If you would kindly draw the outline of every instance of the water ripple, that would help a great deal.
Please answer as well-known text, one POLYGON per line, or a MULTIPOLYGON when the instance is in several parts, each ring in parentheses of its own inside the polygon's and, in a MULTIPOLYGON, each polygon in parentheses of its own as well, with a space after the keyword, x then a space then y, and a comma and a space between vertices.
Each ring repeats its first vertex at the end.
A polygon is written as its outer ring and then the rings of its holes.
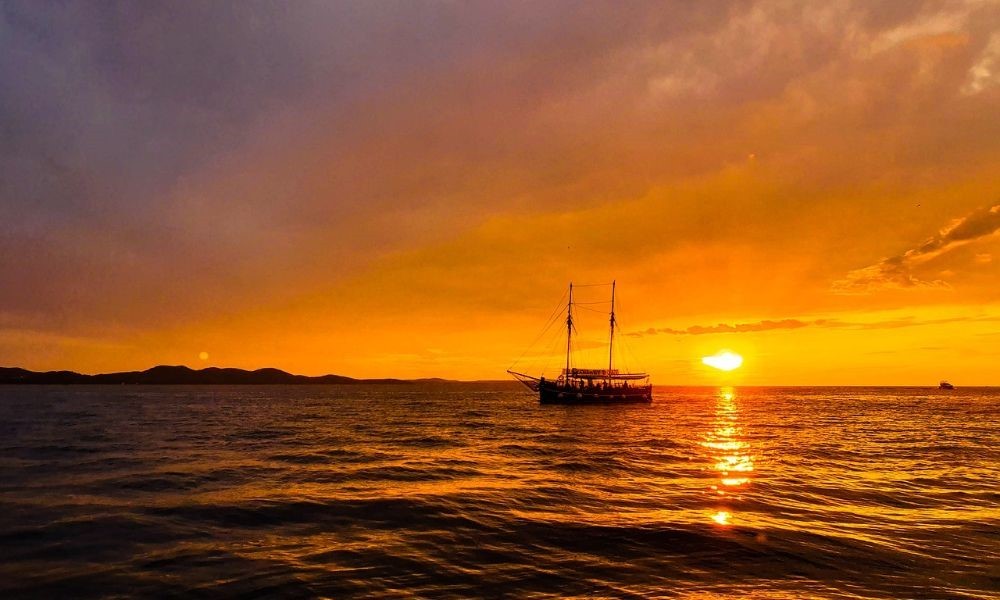
POLYGON ((430 385, 330 387, 0 387, 0 593, 5 597, 505 597, 724 598, 738 596, 785 598, 989 598, 1000 591, 1000 496, 996 465, 1000 463, 1000 391, 828 388, 658 389, 652 407, 543 407, 510 385, 430 385))

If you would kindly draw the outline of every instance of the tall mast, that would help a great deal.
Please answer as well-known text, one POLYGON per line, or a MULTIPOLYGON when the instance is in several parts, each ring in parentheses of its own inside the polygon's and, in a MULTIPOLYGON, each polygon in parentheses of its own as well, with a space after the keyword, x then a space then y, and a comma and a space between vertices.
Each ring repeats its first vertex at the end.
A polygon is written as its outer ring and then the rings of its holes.
POLYGON ((564 380, 568 383, 570 368, 571 338, 573 324, 572 315, 573 282, 569 283, 569 296, 567 316, 567 339, 566 362, 566 366, 564 380))
POLYGON ((616 283, 613 279, 612 286, 612 296, 611 303, 610 324, 609 351, 608 381, 610 384, 613 356, 613 349, 614 331, 616 322, 615 317, 615 287, 616 283))

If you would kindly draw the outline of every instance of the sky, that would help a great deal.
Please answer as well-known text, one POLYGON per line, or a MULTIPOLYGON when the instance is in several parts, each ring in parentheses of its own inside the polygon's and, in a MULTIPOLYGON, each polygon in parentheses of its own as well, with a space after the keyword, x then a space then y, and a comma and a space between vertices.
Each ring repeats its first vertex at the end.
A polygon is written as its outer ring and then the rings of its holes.
MULTIPOLYGON (((0 365, 96 372, 141 369, 157 364, 278 368, 305 374, 500 379, 520 355, 539 362, 546 351, 531 347, 569 283, 617 283, 619 341, 657 384, 934 385, 944 377, 960 385, 1000 384, 1000 17, 1000 1, 778 2, 247 2, 0 2, 0 365), (700 358, 724 349, 744 355, 744 366, 726 376, 705 367, 700 358)), ((577 337, 582 348, 600 345, 606 318, 599 315, 577 337)), ((593 302, 607 299, 607 288, 579 288, 593 302)))

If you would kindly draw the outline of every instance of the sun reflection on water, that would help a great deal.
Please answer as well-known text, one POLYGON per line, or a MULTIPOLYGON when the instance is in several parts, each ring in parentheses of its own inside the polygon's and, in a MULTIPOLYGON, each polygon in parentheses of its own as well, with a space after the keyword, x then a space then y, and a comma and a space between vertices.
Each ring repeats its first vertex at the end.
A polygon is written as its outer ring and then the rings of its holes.
POLYGON ((712 519, 720 525, 728 525, 731 514, 727 511, 719 511, 712 515, 712 519))
POLYGON ((711 487, 718 502, 712 510, 711 520, 720 525, 730 525, 733 519, 732 495, 738 495, 751 483, 754 470, 754 459, 744 429, 741 425, 735 390, 731 387, 722 387, 718 394, 714 419, 711 430, 707 432, 701 445, 709 451, 713 469, 718 477, 718 482, 711 487))

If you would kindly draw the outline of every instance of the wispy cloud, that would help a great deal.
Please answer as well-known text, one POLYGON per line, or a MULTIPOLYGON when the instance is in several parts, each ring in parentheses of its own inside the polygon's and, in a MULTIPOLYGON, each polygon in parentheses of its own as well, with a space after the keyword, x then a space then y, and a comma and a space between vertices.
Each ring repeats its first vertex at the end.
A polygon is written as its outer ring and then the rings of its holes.
POLYGON ((842 294, 868 293, 881 289, 922 288, 946 288, 950 285, 941 280, 927 280, 918 278, 913 272, 914 268, 956 248, 995 234, 1000 228, 1000 204, 986 208, 981 208, 961 218, 954 220, 920 245, 901 254, 884 259, 872 265, 851 271, 842 279, 835 281, 832 286, 834 292, 842 294))
POLYGON ((755 332, 779 329, 796 329, 813 325, 816 321, 802 321, 795 319, 785 319, 781 320, 764 320, 756 322, 728 324, 724 323, 712 325, 693 325, 683 329, 666 328, 650 328, 641 332, 632 332, 627 335, 635 337, 640 337, 644 335, 655 335, 659 334, 674 335, 700 335, 707 334, 755 332))
POLYGON ((907 327, 935 325, 960 322, 994 322, 1000 319, 995 317, 975 316, 960 316, 944 318, 919 320, 913 317, 904 317, 889 320, 858 322, 824 318, 807 320, 793 319, 769 320, 729 324, 723 323, 712 325, 694 325, 680 329, 667 327, 659 328, 652 327, 645 330, 626 333, 631 337, 640 337, 656 335, 698 335, 761 332, 775 330, 789 330, 809 327, 822 328, 860 330, 895 329, 907 327))

